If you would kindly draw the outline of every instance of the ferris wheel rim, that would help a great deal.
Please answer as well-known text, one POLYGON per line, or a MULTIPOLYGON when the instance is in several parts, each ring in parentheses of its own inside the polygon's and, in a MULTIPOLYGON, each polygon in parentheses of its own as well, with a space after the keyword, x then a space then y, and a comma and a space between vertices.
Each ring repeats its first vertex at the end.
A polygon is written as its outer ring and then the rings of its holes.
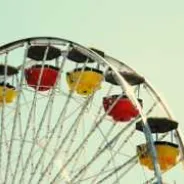
MULTIPOLYGON (((18 45, 22 43, 27 43, 31 42, 35 40, 42 40, 47 41, 47 45, 48 43, 49 45, 50 41, 60 41, 70 43, 68 44, 73 44, 84 49, 89 52, 97 58, 97 61, 102 61, 102 63, 107 60, 108 56, 107 55, 103 56, 105 57, 103 58, 97 54, 93 51, 79 44, 65 39, 54 37, 30 37, 32 38, 27 38, 15 41, 8 44, 6 44, 2 46, 0 46, 0 52, 1 54, 4 50, 4 53, 8 51, 6 50, 10 47, 18 45)), ((125 65, 130 69, 135 72, 133 69, 132 69, 127 65, 123 63, 125 65)), ((117 72, 116 74, 120 77, 121 77, 117 72)), ((148 84, 147 80, 144 81, 148 84)), ((125 87, 126 85, 126 80, 125 82, 125 87)), ((109 67, 109 64, 108 65, 109 67)), ((113 70, 113 67, 112 68, 113 70)), ((157 95, 157 92, 156 93, 157 95)))
MULTIPOLYGON (((176 119, 173 114, 167 103, 160 94, 153 86, 150 81, 147 80, 147 78, 144 78, 144 83, 150 90, 153 94, 155 98, 159 101, 163 109, 166 113, 169 119, 173 120, 177 120, 176 119)), ((181 127, 178 127, 178 128, 174 130, 175 134, 175 136, 178 140, 178 142, 182 155, 182 159, 180 160, 183 160, 182 162, 184 165, 184 135, 183 137, 180 128, 181 127)), ((106 55, 105 58, 106 59, 110 61, 111 59, 114 64, 120 68, 125 66, 126 67, 136 74, 141 76, 143 75, 138 74, 138 72, 133 68, 128 65, 123 61, 123 62, 119 60, 108 55, 106 55)))
MULTIPOLYGON (((129 86, 129 85, 126 81, 118 72, 114 66, 109 63, 102 57, 92 50, 88 49, 85 47, 76 43, 64 39, 49 37, 35 37, 31 38, 28 38, 16 41, 5 45, 1 47, 0 48, 0 54, 4 49, 4 52, 7 52, 7 48, 15 46, 20 44, 24 44, 25 42, 29 45, 32 41, 41 40, 47 41, 47 44, 50 44, 52 40, 66 42, 70 44, 70 45, 74 45, 73 44, 81 48, 95 56, 95 58, 98 62, 102 61, 102 63, 107 65, 108 66, 114 71, 116 76, 120 83, 123 90, 125 90, 125 92, 127 95, 138 109, 142 119, 145 126, 147 126, 146 122, 146 118, 143 114, 139 103, 135 97, 129 86)), ((147 134, 145 131, 145 135, 148 139, 147 140, 150 145, 151 145, 153 156, 153 161, 155 169, 155 170, 159 183, 161 183, 161 176, 156 158, 156 153, 153 142, 151 132, 150 134, 149 127, 147 127, 147 134)))

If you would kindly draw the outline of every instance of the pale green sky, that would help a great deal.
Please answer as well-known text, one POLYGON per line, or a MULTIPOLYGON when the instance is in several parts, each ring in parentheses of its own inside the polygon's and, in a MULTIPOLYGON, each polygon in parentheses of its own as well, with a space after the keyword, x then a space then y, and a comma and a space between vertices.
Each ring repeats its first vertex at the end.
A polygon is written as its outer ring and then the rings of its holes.
POLYGON ((0 11, 0 45, 20 38, 36 36, 49 36, 65 38, 89 46, 96 47, 105 51, 114 57, 127 62, 128 64, 147 77, 151 82, 161 93, 167 101, 171 109, 181 125, 184 131, 183 114, 183 102, 184 86, 183 82, 184 76, 183 70, 184 66, 184 54, 183 50, 184 46, 184 0, 157 0, 153 1, 147 0, 130 0, 128 1, 122 0, 48 0, 1 0, 0 11))

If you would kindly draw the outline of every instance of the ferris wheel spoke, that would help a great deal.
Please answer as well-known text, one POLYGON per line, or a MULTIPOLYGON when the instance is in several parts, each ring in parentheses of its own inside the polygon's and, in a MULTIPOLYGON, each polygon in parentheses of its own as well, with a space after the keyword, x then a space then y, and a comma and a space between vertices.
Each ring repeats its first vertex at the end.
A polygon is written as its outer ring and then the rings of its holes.
MULTIPOLYGON (((139 162, 137 161, 133 161, 131 165, 130 163, 130 165, 125 171, 121 173, 118 179, 121 180, 121 178, 123 178, 127 173, 131 171, 132 168, 133 170, 133 167, 139 162)), ((116 184, 117 182, 117 180, 116 180, 111 184, 116 184)))
MULTIPOLYGON (((117 142, 116 142, 110 146, 109 147, 108 149, 110 154, 110 159, 109 159, 112 163, 114 168, 116 168, 116 161, 113 153, 113 149, 115 145, 117 142)), ((109 140, 108 142, 108 137, 111 133, 115 126, 115 124, 114 124, 107 134, 107 136, 105 136, 99 126, 98 128, 100 132, 103 137, 105 145, 106 144, 108 144, 109 140)), ((116 179, 117 179, 117 183, 119 183, 118 177, 118 173, 115 173, 116 179)), ((103 141, 100 146, 99 146, 97 150, 99 150, 103 145, 103 141)), ((87 171, 87 169, 84 170, 87 171)), ((97 152, 96 154, 98 154, 97 152)))
POLYGON ((133 157, 126 162, 116 168, 110 173, 99 181, 96 183, 98 184, 102 183, 111 177, 112 177, 115 172, 118 172, 123 168, 133 162, 136 162, 137 156, 135 156, 133 157))
MULTIPOLYGON (((81 159, 80 158, 82 155, 80 151, 78 155, 76 155, 76 161, 75 159, 72 167, 72 168, 70 172, 71 174, 76 172, 74 171, 76 164, 77 166, 77 161, 81 159)), ((108 131, 105 137, 107 138, 105 139, 107 139, 109 135, 110 135, 113 130, 115 126, 115 124, 113 124, 108 131)), ((96 149, 98 150, 102 147, 105 142, 104 143, 104 139, 101 143, 101 145, 96 149)), ((82 149, 86 148, 85 147, 85 143, 84 146, 81 150, 82 152, 82 149)), ((84 176, 84 174, 87 170, 86 169, 84 173, 83 174, 83 178, 84 176)))
MULTIPOLYGON (((22 176, 20 177, 24 176, 24 172, 26 171, 27 166, 29 162, 29 160, 31 157, 31 155, 34 149, 35 144, 34 143, 34 142, 38 140, 39 133, 42 127, 43 123, 45 120, 46 114, 51 104, 52 107, 53 99, 54 89, 53 92, 50 96, 49 98, 46 106, 41 120, 39 126, 35 135, 32 140, 33 140, 33 142, 32 146, 30 150, 29 155, 27 158, 26 162, 24 163, 26 164, 23 169, 22 176)), ((17 166, 16 168, 18 168, 17 166)))
POLYGON ((90 176, 87 177, 79 180, 72 184, 76 184, 80 182, 81 183, 92 180, 94 178, 98 177, 102 177, 104 174, 113 172, 115 169, 116 168, 111 167, 113 168, 107 168, 109 169, 106 168, 103 172, 99 172, 90 176))
POLYGON ((62 172, 73 159, 83 146, 86 142, 93 134, 97 128, 102 122, 104 118, 107 114, 115 104, 114 103, 111 107, 111 108, 109 108, 107 112, 104 113, 102 117, 101 116, 99 120, 96 119, 96 121, 95 125, 94 125, 86 136, 81 143, 77 148, 73 154, 71 156, 66 162, 55 177, 53 181, 51 182, 54 183, 57 178, 58 177, 61 172, 62 174, 62 172))
MULTIPOLYGON (((72 182, 78 178, 82 172, 86 170, 99 156, 101 156, 102 153, 107 149, 116 141, 117 141, 126 129, 127 128, 131 125, 129 124, 128 123, 127 127, 119 131, 110 141, 97 152, 98 153, 94 155, 82 169, 78 172, 77 173, 72 179, 70 182, 72 182)), ((73 158, 79 150, 79 148, 82 146, 80 145, 75 151, 72 155, 63 166, 54 178, 51 183, 54 183, 59 175, 60 171, 61 173, 62 171, 73 159, 73 158)), ((91 135, 91 133, 89 133, 84 140, 84 141, 90 137, 91 135)), ((98 121, 95 127, 99 125, 100 124, 100 120, 99 123, 98 121)), ((81 145, 83 143, 82 141, 81 145)))
MULTIPOLYGON (((54 154, 49 163, 46 167, 39 180, 38 183, 40 183, 45 175, 45 173, 50 166, 53 162, 54 159, 55 161, 55 159, 63 147, 65 143, 69 137, 73 129, 74 129, 74 135, 75 133, 75 129, 73 128, 77 127, 80 122, 82 115, 83 117, 83 113, 84 113, 87 106, 93 96, 93 95, 89 97, 88 98, 82 108, 78 116, 74 122, 71 126, 66 134, 66 135, 61 142, 57 149, 56 149, 54 154)), ((31 179, 30 178, 29 183, 33 180, 31 179)), ((74 138, 72 135, 71 141, 74 138)), ((72 146, 70 141, 70 144, 68 144, 72 146)))
POLYGON ((68 149, 65 150, 68 152, 69 152, 69 148, 70 150, 74 141, 74 139, 76 135, 78 127, 83 116, 85 112, 85 110, 87 107, 90 101, 93 97, 94 96, 90 96, 86 101, 82 107, 80 112, 73 124, 71 126, 66 134, 66 135, 61 142, 60 147, 59 145, 60 149, 58 150, 61 150, 67 140, 68 138, 69 140, 69 136, 72 138, 70 139, 72 140, 70 140, 68 145, 69 145, 68 149), (73 134, 71 136, 70 135, 71 134, 72 132, 73 130, 73 134))
MULTIPOLYGON (((55 148, 56 151, 57 147, 57 143, 60 142, 61 142, 62 146, 61 148, 62 148, 64 144, 69 138, 70 137, 71 137, 70 143, 68 143, 69 147, 71 147, 74 141, 75 136, 77 132, 78 127, 80 123, 81 119, 84 114, 89 102, 92 98, 92 96, 88 98, 87 98, 85 102, 81 105, 80 106, 78 110, 77 111, 80 109, 81 106, 82 110, 80 110, 79 114, 73 124, 73 126, 72 124, 68 131, 65 135, 65 136, 62 140, 58 140, 62 137, 60 136, 61 134, 62 129, 63 131, 63 126, 60 126, 62 127, 59 130, 58 138, 55 148), (73 135, 70 136, 71 132, 72 133, 73 130, 73 135)), ((63 125, 66 120, 71 117, 70 114, 66 116, 65 114, 65 117, 63 119, 62 124, 63 125)), ((68 152, 69 152, 69 150, 65 150, 68 152)), ((74 113, 76 111, 75 109, 74 113)))
MULTIPOLYGON (((34 177, 34 173, 35 174, 41 159, 42 159, 43 155, 44 155, 47 148, 50 143, 51 139, 52 141, 53 136, 60 124, 62 118, 65 113, 67 105, 69 104, 70 99, 70 95, 68 95, 68 97, 64 105, 64 107, 61 112, 57 121, 57 122, 51 132, 51 134, 47 141, 46 145, 45 145, 41 155, 39 158, 34 170, 32 174, 32 177, 30 178, 34 177)), ((21 177, 20 182, 21 182, 24 176, 25 170, 24 170, 21 177)), ((34 144, 33 143, 31 150, 34 148, 34 144)), ((29 161, 29 156, 28 158, 26 163, 30 162, 29 161)), ((28 165, 27 163, 27 166, 24 168, 26 169, 28 165)), ((39 133, 38 131, 37 133, 39 133)), ((39 129, 40 131, 40 128, 39 129)))
POLYGON ((5 119, 5 89, 6 91, 5 86, 7 78, 7 67, 8 57, 8 53, 6 53, 5 58, 5 63, 4 61, 5 65, 5 72, 3 78, 4 76, 4 81, 3 92, 2 96, 3 96, 1 107, 1 125, 0 140, 0 171, 1 173, 1 168, 2 162, 1 164, 2 160, 2 149, 3 135, 5 136, 5 142, 6 140, 6 136, 4 123, 5 119))
MULTIPOLYGON (((75 139, 79 130, 77 130, 81 127, 79 127, 81 123, 80 121, 82 121, 82 117, 83 118, 81 114, 81 119, 79 116, 79 119, 76 119, 75 123, 76 124, 72 126, 74 127, 73 134, 71 135, 72 136, 68 135, 68 143, 67 148, 66 146, 64 153, 65 151, 66 158, 67 156, 70 152, 71 148, 72 149, 74 142, 75 144, 75 139), (69 136, 71 137, 69 141, 69 136)), ((64 138, 63 140, 63 146, 64 144, 64 138)), ((67 137, 65 141, 66 142, 67 141, 67 137)), ((83 111, 85 112, 85 108, 83 111)))
MULTIPOLYGON (((116 146, 117 141, 113 144, 110 146, 111 150, 111 158, 108 160, 107 161, 104 165, 100 170, 99 173, 104 172, 107 167, 108 169, 109 164, 114 161, 115 161, 116 155, 121 153, 120 152, 120 151, 125 144, 125 142, 126 144, 131 137, 132 137, 134 129, 127 137, 119 147, 120 148, 116 151, 114 150, 115 144, 116 146)), ((91 184, 95 183, 98 178, 98 174, 96 178, 94 176, 94 178, 91 182, 91 184)), ((119 182, 118 180, 118 176, 116 175, 117 184, 119 182)), ((99 146, 97 150, 99 150, 100 150, 100 149, 102 145, 100 146, 99 146)), ((116 167, 113 163, 113 167, 116 168, 116 167)), ((98 151, 97 152, 95 155, 99 154, 98 153, 98 151)), ((125 129, 128 127, 123 128, 125 129)), ((130 123, 133 124, 133 123, 134 122, 130 123)), ((125 156, 124 153, 123 155, 125 156)))
MULTIPOLYGON (((54 101, 53 101, 55 94, 54 96, 55 92, 55 89, 58 81, 60 77, 59 75, 57 81, 56 79, 56 84, 52 90, 51 94, 49 95, 49 99, 44 112, 38 128, 35 136, 34 140, 37 140, 39 136, 40 131, 42 127, 43 123, 45 120, 47 111, 48 111, 50 104, 51 106, 54 101)), ((23 181, 25 173, 27 169, 30 159, 30 155, 31 155, 35 145, 33 143, 32 146, 30 150, 29 155, 27 158, 25 166, 20 178, 19 182, 20 180, 20 182, 23 181)), ((67 56, 63 57, 63 59, 60 69, 61 70, 63 69, 66 57, 67 56)), ((37 165, 34 167, 37 168, 37 165)), ((31 174, 34 175, 34 172, 31 174)), ((45 152, 45 150, 42 151, 45 152)))
MULTIPOLYGON (((97 128, 102 136, 103 137, 103 141, 99 147, 96 149, 99 150, 100 150, 101 146, 103 146, 103 142, 106 144, 108 144, 108 139, 107 138, 108 136, 112 131, 114 127, 114 124, 111 129, 110 127, 110 129, 107 134, 107 136, 105 135, 104 134, 102 130, 101 131, 100 127, 97 127, 97 128)), ((112 146, 111 146, 108 148, 110 155, 111 158, 110 159, 112 162, 114 167, 116 167, 115 159, 114 158, 112 152, 112 146)), ((85 168, 84 172, 82 174, 81 172, 81 177, 79 179, 80 181, 82 177, 83 178, 87 172, 87 169, 88 171, 90 164, 88 167, 84 166, 85 168)), ((117 174, 115 174, 116 176, 116 178, 118 178, 117 174)), ((98 150, 97 152, 95 155, 97 155, 98 154, 98 150)), ((118 181, 117 183, 119 183, 118 181)))
POLYGON ((160 106, 160 108, 162 111, 163 112, 169 117, 170 116, 167 111, 163 104, 163 103, 160 97, 157 96, 157 98, 149 88, 147 84, 144 84, 144 89, 146 90, 147 94, 149 94, 152 99, 153 99, 156 104, 160 106))
POLYGON ((17 119, 19 108, 21 94, 23 79, 23 75, 24 71, 23 70, 26 63, 26 59, 29 46, 30 45, 26 44, 24 57, 23 62, 23 66, 21 70, 21 77, 20 81, 19 92, 17 97, 16 106, 17 107, 14 115, 13 125, 11 135, 11 139, 10 143, 9 152, 7 160, 5 175, 4 184, 6 184, 8 178, 9 170, 10 163, 11 157, 12 153, 11 155, 13 145, 13 141, 15 132, 17 119))
MULTIPOLYGON (((47 125, 47 130, 45 136, 43 136, 47 139, 48 139, 49 133, 51 130, 50 131, 51 127, 52 118, 53 110, 53 103, 52 101, 49 106, 48 113, 48 118, 47 123, 46 127, 47 125)), ((51 100, 53 101, 53 99, 51 100)))
POLYGON ((77 172, 75 171, 79 169, 76 169, 77 165, 77 163, 80 161, 81 157, 84 159, 84 162, 86 158, 84 157, 83 153, 83 151, 85 155, 85 144, 78 153, 78 155, 77 153, 75 157, 77 158, 75 158, 71 167, 71 170, 69 171, 70 175, 73 175, 73 173, 77 172))
MULTIPOLYGON (((24 147, 25 143, 25 140, 29 131, 29 129, 31 122, 34 122, 34 113, 36 110, 37 93, 37 89, 34 94, 33 100, 32 101, 30 110, 28 114, 28 120, 26 124, 26 126, 23 137, 20 147, 20 150, 18 156, 17 163, 15 169, 14 175, 12 180, 12 184, 14 184, 17 173, 18 170, 21 157, 24 147)), ((32 130, 33 132, 33 137, 34 135, 34 126, 32 130)), ((40 77, 39 80, 37 88, 38 88, 40 81, 40 77)), ((41 75, 40 73, 40 75, 39 78, 41 75)))
MULTIPOLYGON (((53 136, 53 135, 59 124, 59 121, 60 123, 62 117, 65 113, 67 108, 66 108, 69 103, 70 99, 72 93, 71 92, 68 96, 68 100, 67 98, 65 105, 64 104, 64 108, 61 113, 58 119, 58 124, 57 122, 54 128, 53 128, 51 132, 52 132, 45 147, 45 150, 44 148, 42 154, 40 158, 42 158, 42 156, 43 156, 48 145, 53 136)), ((41 159, 39 159, 38 162, 35 167, 35 170, 38 168, 38 163, 39 163, 41 159)), ((25 169, 21 177, 20 181, 21 181, 24 175, 24 173, 26 169, 25 169)), ((37 134, 38 136, 39 132, 39 131, 41 128, 39 127, 37 134)), ((63 57, 63 62, 64 62, 66 57, 67 56, 63 57)), ((32 176, 34 176, 35 171, 32 173, 32 176)), ((29 159, 29 156, 28 158, 26 163, 28 163, 29 159)), ((32 150, 34 148, 34 144, 31 149, 32 150)), ((63 65, 61 65, 61 70, 63 67, 63 65)), ((24 167, 27 168, 27 167, 28 166, 24 167)), ((29 152, 31 153, 31 151, 29 152)))
MULTIPOLYGON (((81 72, 81 74, 80 74, 78 79, 77 80, 75 85, 74 88, 71 89, 67 97, 66 105, 64 105, 64 108, 62 112, 61 113, 60 118, 64 118, 61 116, 65 116, 65 115, 68 109, 68 106, 72 98, 76 88, 77 88, 77 84, 78 85, 80 80, 82 76, 82 74, 84 70, 87 63, 87 61, 86 61, 83 66, 81 72)), ((55 142, 59 142, 61 137, 61 133, 63 128, 63 123, 62 123, 59 129, 57 137, 58 137, 58 140, 55 142)), ((62 119, 61 120, 62 122, 62 119)))
MULTIPOLYGON (((63 121, 63 123, 70 119, 71 115, 76 114, 74 113, 78 113, 76 112, 80 110, 81 105, 77 107, 75 108, 77 109, 75 109, 63 119, 62 123, 63 121)), ((51 126, 49 125, 47 125, 47 130, 49 129, 49 132, 48 130, 46 134, 46 135, 43 136, 39 139, 41 140, 45 140, 47 142, 46 140, 49 138, 49 134, 52 134, 53 130, 49 127, 48 129, 48 126, 51 126)), ((52 105, 51 103, 49 107, 50 109, 49 113, 52 113, 53 109, 52 111, 52 105)), ((49 119, 48 122, 49 120, 48 124, 51 120, 50 119, 51 116, 49 114, 49 119)))
MULTIPOLYGON (((116 155, 119 154, 119 153, 121 150, 132 136, 133 136, 134 131, 135 130, 131 131, 127 137, 125 139, 120 145, 118 149, 115 151, 113 151, 112 157, 115 158, 116 158, 116 155)), ((104 165, 99 172, 99 173, 104 172, 104 171, 109 165, 112 161, 112 159, 111 159, 107 160, 107 161, 104 165)), ((98 178, 99 177, 97 177, 93 179, 91 183, 92 184, 94 184, 98 178)), ((133 121, 132 125, 134 123, 133 121)))

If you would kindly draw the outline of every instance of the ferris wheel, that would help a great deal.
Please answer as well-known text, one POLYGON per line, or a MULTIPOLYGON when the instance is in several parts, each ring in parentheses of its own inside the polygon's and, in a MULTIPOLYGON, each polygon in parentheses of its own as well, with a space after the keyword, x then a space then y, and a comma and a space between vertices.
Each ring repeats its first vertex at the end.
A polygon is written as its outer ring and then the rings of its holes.
POLYGON ((179 128, 179 123, 174 119, 165 103, 147 80, 126 64, 95 48, 87 48, 74 42, 64 39, 48 37, 37 37, 19 40, 0 47, 0 114, 1 119, 0 130, 0 183, 5 184, 99 184, 112 184, 133 183, 141 184, 156 183, 160 184, 171 183, 169 176, 172 170, 182 163, 184 152, 183 142, 179 128))

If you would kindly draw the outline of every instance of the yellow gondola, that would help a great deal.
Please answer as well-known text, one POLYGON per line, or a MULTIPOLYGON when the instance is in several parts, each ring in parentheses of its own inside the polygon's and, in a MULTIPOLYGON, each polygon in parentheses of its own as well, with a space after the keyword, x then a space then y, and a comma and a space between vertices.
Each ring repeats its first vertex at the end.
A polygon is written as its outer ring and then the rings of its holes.
POLYGON ((7 83, 4 87, 4 84, 0 84, 0 104, 7 103, 12 103, 15 98, 16 98, 17 94, 17 92, 14 87, 8 84, 7 83))
MULTIPOLYGON (((176 165, 178 160, 177 159, 179 155, 179 150, 178 145, 168 142, 162 141, 164 142, 158 141, 156 143, 155 141, 155 146, 157 154, 157 160, 160 166, 160 168, 162 171, 166 171, 173 167, 175 165, 176 165)), ((150 152, 149 153, 147 144, 143 144, 138 146, 137 147, 137 151, 139 159, 140 164, 147 167, 147 168, 151 170, 155 169, 153 167, 152 158, 150 152)))
POLYGON ((83 72, 82 68, 75 69, 74 71, 70 72, 67 73, 67 77, 66 77, 68 85, 69 85, 70 90, 75 90, 78 94, 87 96, 91 94, 97 90, 100 89, 102 80, 104 79, 103 75, 101 71, 97 69, 91 68, 86 67, 83 72))

